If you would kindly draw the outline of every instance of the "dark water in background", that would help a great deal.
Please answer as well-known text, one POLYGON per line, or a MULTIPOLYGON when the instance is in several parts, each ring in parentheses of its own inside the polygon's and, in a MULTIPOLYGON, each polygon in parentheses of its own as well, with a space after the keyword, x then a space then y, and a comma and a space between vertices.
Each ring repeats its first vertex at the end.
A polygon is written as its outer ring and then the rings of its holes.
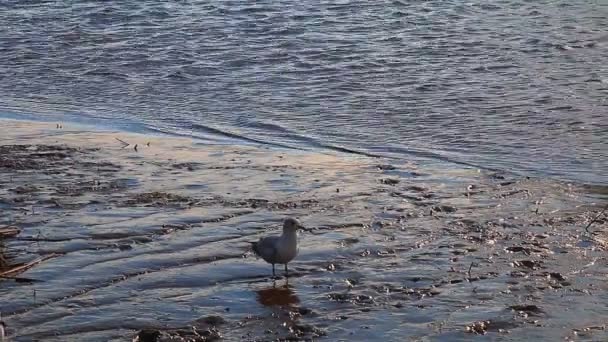
POLYGON ((362 2, 192 1, 170 2, 148 1, 19 1, 0 2, 0 113, 56 120, 69 118, 113 125, 128 122, 138 127, 220 141, 235 138, 302 148, 345 148, 350 150, 407 159, 423 156, 534 175, 543 175, 595 184, 608 183, 608 2, 603 0, 559 1, 384 1, 362 2))

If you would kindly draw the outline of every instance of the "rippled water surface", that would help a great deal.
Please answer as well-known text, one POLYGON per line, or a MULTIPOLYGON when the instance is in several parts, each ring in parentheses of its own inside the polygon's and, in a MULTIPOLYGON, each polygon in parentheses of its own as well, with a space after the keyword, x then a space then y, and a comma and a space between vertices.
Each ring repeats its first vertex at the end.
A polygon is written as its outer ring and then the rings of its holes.
MULTIPOLYGON (((0 231, 10 227, 18 232, 5 239, 0 233, 0 311, 11 341, 130 341, 144 329, 204 335, 219 332, 226 341, 446 341, 607 341, 608 293, 606 253, 608 249, 608 218, 599 212, 605 205, 606 187, 596 189, 599 196, 589 196, 589 188, 543 179, 519 177, 446 164, 435 169, 415 163, 330 153, 298 152, 244 146, 193 144, 191 140, 107 131, 82 131, 69 124, 62 130, 46 123, 1 120, 7 133, 0 137, 0 231), (299 235, 299 255, 289 264, 290 276, 271 280, 271 266, 252 254, 250 242, 279 232, 283 217, 298 217, 310 230, 299 235), (122 147, 117 138, 131 145, 122 147)), ((179 341, 183 339, 142 339, 138 341, 179 341)))
POLYGON ((608 182, 608 134, 607 117, 608 73, 608 3, 604 1, 517 1, 307 1, 291 2, 261 1, 193 1, 171 2, 145 1, 3 1, 0 5, 0 113, 35 116, 50 119, 78 118, 87 121, 122 124, 220 141, 235 139, 301 148, 329 148, 408 159, 420 156, 518 172, 600 184, 608 182))

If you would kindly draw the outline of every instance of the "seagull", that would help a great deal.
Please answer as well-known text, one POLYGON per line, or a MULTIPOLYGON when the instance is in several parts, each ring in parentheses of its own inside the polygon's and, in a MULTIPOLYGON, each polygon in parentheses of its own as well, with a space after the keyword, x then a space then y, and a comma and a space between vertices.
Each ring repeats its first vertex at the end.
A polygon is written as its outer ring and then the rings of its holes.
POLYGON ((0 320, 0 342, 6 341, 5 340, 5 326, 6 326, 4 322, 0 320))
POLYGON ((298 252, 297 233, 298 229, 305 229, 297 219, 289 217, 284 220, 282 236, 269 236, 260 238, 260 240, 252 243, 252 248, 254 253, 273 266, 273 278, 275 275, 275 264, 285 264, 285 273, 288 277, 288 271, 287 264, 297 256, 298 252))

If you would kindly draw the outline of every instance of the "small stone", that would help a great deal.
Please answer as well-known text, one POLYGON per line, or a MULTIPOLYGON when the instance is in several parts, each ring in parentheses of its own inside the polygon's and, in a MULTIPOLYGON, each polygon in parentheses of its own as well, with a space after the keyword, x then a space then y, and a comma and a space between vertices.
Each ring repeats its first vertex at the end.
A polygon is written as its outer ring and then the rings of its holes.
POLYGON ((393 166, 389 164, 386 164, 382 165, 377 165, 376 167, 380 170, 386 171, 389 170, 393 170, 397 169, 393 166))
POLYGON ((563 281, 567 279, 567 278, 560 273, 558 272, 550 272, 549 275, 550 278, 553 278, 559 281, 563 281))
POLYGON ((387 179, 382 179, 381 178, 380 183, 388 185, 395 185, 399 183, 400 181, 398 179, 386 178, 387 179))
POLYGON ((539 307, 535 305, 514 305, 509 307, 510 309, 521 313, 525 313, 527 315, 537 315, 543 313, 543 310, 539 307))
POLYGON ((142 329, 138 334, 136 338, 136 341, 141 342, 156 342, 162 333, 158 330, 154 329, 142 329))
POLYGON ((302 307, 300 308, 298 308, 298 310, 299 314, 303 315, 307 315, 312 313, 312 310, 308 308, 302 307))

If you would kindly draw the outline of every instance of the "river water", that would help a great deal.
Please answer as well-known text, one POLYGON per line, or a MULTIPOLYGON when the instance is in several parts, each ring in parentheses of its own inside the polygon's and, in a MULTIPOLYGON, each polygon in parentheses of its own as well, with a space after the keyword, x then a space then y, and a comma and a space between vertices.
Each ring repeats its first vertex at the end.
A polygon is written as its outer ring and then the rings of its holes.
POLYGON ((136 1, 3 1, 0 5, 0 116, 57 120, 70 120, 191 136, 213 142, 259 143, 301 149, 325 150, 330 149, 409 160, 420 157, 536 176, 547 176, 580 183, 603 184, 608 183, 608 132, 607 117, 608 73, 608 2, 595 0, 567 1, 560 0, 422 1, 316 1, 280 2, 252 1, 136 1))

